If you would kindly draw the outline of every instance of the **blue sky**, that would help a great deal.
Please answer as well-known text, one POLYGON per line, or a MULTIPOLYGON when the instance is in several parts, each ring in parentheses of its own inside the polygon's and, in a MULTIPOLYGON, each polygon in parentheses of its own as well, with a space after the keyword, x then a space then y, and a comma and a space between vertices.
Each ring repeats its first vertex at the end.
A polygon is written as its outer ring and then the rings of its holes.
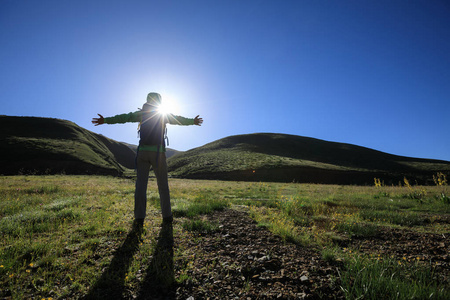
POLYGON ((83 127, 119 141, 137 144, 136 124, 93 126, 89 121, 99 113, 107 116, 134 111, 144 103, 147 93, 152 91, 161 93, 164 101, 173 103, 173 112, 188 117, 199 115, 204 118, 204 126, 169 126, 170 148, 187 150, 230 135, 264 132, 285 133, 359 145, 398 155, 450 160, 450 3, 444 0, 402 1, 233 1, 82 1, 46 1, 0 0, 0 114, 9 115, 50 117, 70 120, 83 127))

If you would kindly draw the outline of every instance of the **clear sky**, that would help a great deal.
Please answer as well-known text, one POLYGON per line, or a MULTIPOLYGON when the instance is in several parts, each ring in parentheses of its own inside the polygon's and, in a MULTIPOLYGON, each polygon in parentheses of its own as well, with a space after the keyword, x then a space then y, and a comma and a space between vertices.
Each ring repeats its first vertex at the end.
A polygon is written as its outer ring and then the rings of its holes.
POLYGON ((199 115, 204 118, 204 126, 169 126, 169 147, 179 150, 187 150, 231 135, 261 132, 285 133, 359 145, 394 154, 416 157, 450 160, 450 2, 445 0, 307 1, 253 1, 249 0, 203 1, 189 0, 167 1, 15 0, 0 0, 0 114, 9 115, 50 117, 70 120, 83 127, 119 141, 137 144, 136 124, 93 126, 90 121, 98 113, 108 116, 137 110, 144 103, 148 92, 159 92, 165 101, 173 103, 173 113, 189 117, 199 115))

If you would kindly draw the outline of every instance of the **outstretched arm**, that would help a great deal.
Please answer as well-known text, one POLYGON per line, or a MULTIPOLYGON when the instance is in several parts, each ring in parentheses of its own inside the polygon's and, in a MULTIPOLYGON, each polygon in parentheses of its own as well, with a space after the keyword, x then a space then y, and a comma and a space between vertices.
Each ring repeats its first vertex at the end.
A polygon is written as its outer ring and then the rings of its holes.
POLYGON ((198 115, 194 118, 186 118, 181 116, 177 116, 172 114, 167 114, 166 117, 166 123, 168 123, 174 125, 196 125, 201 126, 202 122, 203 124, 203 119, 198 117, 200 116, 198 115))
POLYGON ((92 119, 92 123, 96 126, 103 124, 115 124, 119 123, 136 122, 140 122, 141 118, 141 114, 140 110, 135 112, 131 112, 126 114, 122 114, 116 115, 112 117, 108 117, 104 118, 102 115, 98 114, 100 118, 94 118, 92 119))
POLYGON ((94 118, 92 119, 92 123, 96 126, 103 124, 104 124, 104 117, 100 114, 98 114, 99 118, 94 118))

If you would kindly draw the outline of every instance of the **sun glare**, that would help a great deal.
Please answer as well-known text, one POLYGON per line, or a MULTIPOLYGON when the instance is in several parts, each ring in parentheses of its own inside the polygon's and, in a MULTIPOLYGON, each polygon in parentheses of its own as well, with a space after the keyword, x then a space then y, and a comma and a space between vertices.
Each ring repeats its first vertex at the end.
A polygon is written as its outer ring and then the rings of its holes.
POLYGON ((176 101, 169 97, 163 96, 162 98, 162 102, 158 109, 159 113, 163 114, 176 113, 174 114, 178 113, 178 106, 176 102, 176 101))
POLYGON ((169 109, 168 105, 162 104, 158 107, 158 111, 160 114, 164 114, 165 115, 170 113, 170 107, 169 109))

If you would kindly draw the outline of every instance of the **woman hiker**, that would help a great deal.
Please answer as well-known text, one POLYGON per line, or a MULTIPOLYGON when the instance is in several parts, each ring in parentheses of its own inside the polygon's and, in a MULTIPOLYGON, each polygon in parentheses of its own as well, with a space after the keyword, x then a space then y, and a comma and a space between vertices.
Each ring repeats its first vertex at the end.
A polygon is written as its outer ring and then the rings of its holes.
POLYGON ((147 102, 143 105, 142 110, 137 111, 105 118, 99 114, 99 118, 93 118, 91 122, 97 126, 103 124, 112 124, 132 122, 140 122, 139 133, 140 131, 140 139, 137 151, 137 177, 135 191, 135 204, 134 213, 136 221, 142 223, 146 215, 147 193, 147 189, 150 166, 152 166, 156 177, 160 198, 160 203, 164 222, 172 222, 173 218, 171 208, 166 159, 165 152, 165 140, 166 124, 183 125, 201 125, 204 120, 197 115, 194 119, 177 116, 170 114, 162 114, 157 110, 161 104, 161 96, 157 93, 149 93, 147 97, 147 102))

